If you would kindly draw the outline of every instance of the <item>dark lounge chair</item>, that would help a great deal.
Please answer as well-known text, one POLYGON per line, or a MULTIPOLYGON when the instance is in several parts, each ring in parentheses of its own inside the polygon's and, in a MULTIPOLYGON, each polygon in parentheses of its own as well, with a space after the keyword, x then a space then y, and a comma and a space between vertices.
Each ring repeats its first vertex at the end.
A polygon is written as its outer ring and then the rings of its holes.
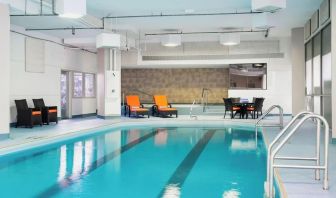
POLYGON ((226 113, 227 111, 231 112, 231 119, 233 119, 237 113, 239 113, 241 118, 242 114, 241 114, 240 110, 241 112, 241 107, 235 106, 232 101, 232 98, 223 98, 225 107, 224 119, 226 117, 226 113))
POLYGON ((154 98, 154 103, 155 103, 153 107, 152 108, 152 112, 153 116, 155 114, 159 116, 166 116, 171 115, 169 116, 176 115, 177 118, 178 117, 178 113, 177 109, 173 108, 172 109, 172 105, 168 103, 167 97, 164 95, 154 95, 153 100, 154 98))
POLYGON ((147 115, 149 119, 149 110, 145 108, 144 107, 140 102, 139 96, 135 95, 130 95, 126 96, 126 102, 127 104, 125 106, 125 117, 128 111, 129 118, 133 113, 136 116, 142 115, 141 116, 147 115))
POLYGON ((58 121, 57 113, 58 115, 57 106, 45 106, 44 100, 42 99, 33 99, 33 101, 35 108, 37 108, 41 109, 42 113, 42 120, 43 124, 45 124, 49 125, 51 121, 52 122, 56 122, 57 125, 58 121))
POLYGON ((34 125, 41 125, 42 127, 42 113, 40 108, 29 108, 26 100, 24 99, 22 100, 15 100, 15 102, 17 110, 17 118, 16 127, 21 126, 23 126, 33 128, 34 125))

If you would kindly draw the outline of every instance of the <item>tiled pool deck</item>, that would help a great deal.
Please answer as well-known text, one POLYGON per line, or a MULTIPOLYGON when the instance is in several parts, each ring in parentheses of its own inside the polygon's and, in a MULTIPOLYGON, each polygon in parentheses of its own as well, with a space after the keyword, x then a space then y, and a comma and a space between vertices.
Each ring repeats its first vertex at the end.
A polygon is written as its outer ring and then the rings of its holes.
MULTIPOLYGON (((117 125, 136 125, 146 123, 168 123, 184 122, 195 123, 199 124, 206 123, 206 121, 223 122, 223 116, 198 116, 197 121, 196 122, 188 116, 181 116, 178 118, 156 118, 156 117, 136 119, 132 118, 122 118, 110 120, 104 120, 93 117, 80 119, 73 119, 60 121, 58 125, 53 125, 40 127, 36 127, 32 129, 18 128, 12 128, 10 138, 11 139, 0 141, 0 154, 4 151, 23 145, 38 144, 50 140, 75 134, 79 135, 84 132, 77 133, 80 131, 106 126, 117 125)), ((336 160, 334 156, 336 156, 336 144, 330 144, 329 166, 330 168, 329 179, 330 189, 326 191, 322 189, 322 181, 314 181, 314 170, 283 169, 279 170, 281 182, 284 187, 285 193, 289 198, 296 197, 317 197, 321 198, 332 197, 336 197, 336 160)), ((284 148, 280 154, 293 156, 297 155, 308 157, 314 156, 316 135, 313 123, 309 123, 303 127, 291 140, 284 148)), ((279 131, 279 129, 273 128, 265 128, 263 132, 267 145, 272 140, 279 131)), ((248 123, 253 124, 256 120, 235 120, 225 119, 225 123, 233 123, 237 124, 242 123, 248 123)), ((287 122, 291 117, 287 117, 287 122)), ((323 179, 323 174, 321 174, 321 179, 323 179)))

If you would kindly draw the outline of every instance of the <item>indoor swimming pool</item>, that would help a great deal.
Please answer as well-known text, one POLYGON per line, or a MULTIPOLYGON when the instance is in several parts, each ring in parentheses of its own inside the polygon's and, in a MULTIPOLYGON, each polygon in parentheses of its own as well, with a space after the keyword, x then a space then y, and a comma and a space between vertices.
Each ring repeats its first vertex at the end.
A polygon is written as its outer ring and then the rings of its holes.
POLYGON ((162 127, 158 128, 138 127, 115 129, 104 131, 99 131, 94 135, 82 137, 51 145, 6 155, 0 158, 0 175, 1 197, 129 197, 153 198, 166 197, 174 198, 181 197, 217 197, 228 198, 245 197, 250 198, 263 197, 264 191, 264 183, 266 176, 266 152, 261 133, 256 140, 253 128, 235 126, 223 128, 201 127, 197 128, 187 127, 162 127))

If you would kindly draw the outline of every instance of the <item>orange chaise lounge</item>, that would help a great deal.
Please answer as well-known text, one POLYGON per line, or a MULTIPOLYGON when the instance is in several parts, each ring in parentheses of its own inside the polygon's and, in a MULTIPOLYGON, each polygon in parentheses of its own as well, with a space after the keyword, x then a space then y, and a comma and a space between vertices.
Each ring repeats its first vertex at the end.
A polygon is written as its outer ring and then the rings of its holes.
POLYGON ((126 96, 126 102, 127 104, 125 106, 125 117, 128 111, 129 118, 131 115, 132 114, 136 116, 140 116, 139 115, 143 116, 147 115, 149 118, 149 110, 145 108, 144 107, 140 102, 139 96, 135 95, 130 95, 126 96))
POLYGON ((166 96, 164 95, 154 95, 154 105, 152 111, 153 115, 163 116, 167 116, 168 115, 172 116, 173 114, 177 116, 175 117, 178 117, 178 113, 177 109, 173 108, 172 108, 171 104, 169 104, 166 96))

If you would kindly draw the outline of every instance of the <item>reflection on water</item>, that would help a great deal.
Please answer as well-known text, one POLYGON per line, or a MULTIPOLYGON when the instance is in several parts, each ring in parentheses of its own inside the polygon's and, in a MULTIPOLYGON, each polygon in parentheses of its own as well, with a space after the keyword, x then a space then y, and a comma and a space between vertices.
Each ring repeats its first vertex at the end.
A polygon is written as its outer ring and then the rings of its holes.
POLYGON ((230 189, 232 190, 225 191, 222 196, 224 198, 239 198, 241 194, 237 189, 230 189))
POLYGON ((58 177, 58 181, 62 180, 66 175, 67 163, 67 149, 66 145, 65 145, 60 148, 60 163, 58 177))
POLYGON ((237 151, 253 151, 257 150, 255 137, 254 134, 249 131, 247 131, 239 129, 228 128, 227 131, 230 135, 231 134, 230 136, 226 136, 226 141, 228 142, 230 146, 230 150, 234 152, 237 151))
POLYGON ((167 129, 163 128, 159 128, 158 130, 157 128, 157 132, 154 139, 155 145, 162 146, 162 145, 166 145, 167 143, 168 136, 168 132, 167 129))
POLYGON ((179 198, 181 194, 180 190, 181 192, 181 190, 178 184, 171 184, 165 187, 165 191, 163 195, 163 198, 179 198))

